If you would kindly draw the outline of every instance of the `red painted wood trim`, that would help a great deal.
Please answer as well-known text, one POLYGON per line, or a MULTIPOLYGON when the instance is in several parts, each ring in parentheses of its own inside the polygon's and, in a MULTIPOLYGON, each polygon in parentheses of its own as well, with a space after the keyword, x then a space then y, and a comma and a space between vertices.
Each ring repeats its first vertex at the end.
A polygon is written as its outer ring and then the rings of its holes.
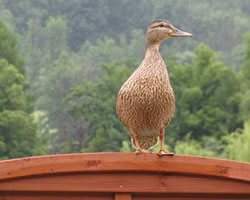
POLYGON ((123 172, 158 172, 169 173, 192 174, 210 176, 223 177, 225 178, 242 180, 250 182, 250 163, 239 162, 228 160, 201 157, 177 155, 171 157, 167 156, 160 157, 155 153, 144 153, 137 155, 134 153, 83 153, 81 154, 72 154, 56 155, 32 157, 2 161, 0 161, 0 180, 27 176, 47 174, 81 172, 108 172, 112 171, 123 172))
POLYGON ((96 193, 94 194, 103 193, 116 193, 137 194, 135 193, 146 194, 176 194, 180 195, 187 194, 195 194, 212 195, 210 194, 222 195, 226 194, 231 196, 234 195, 248 195, 250 198, 250 182, 249 182, 205 176, 188 176, 177 174, 143 173, 100 173, 93 172, 89 173, 74 173, 38 176, 33 176, 22 178, 0 181, 0 191, 11 192, 42 192, 47 193, 54 192, 58 194, 62 192, 71 193, 96 193))

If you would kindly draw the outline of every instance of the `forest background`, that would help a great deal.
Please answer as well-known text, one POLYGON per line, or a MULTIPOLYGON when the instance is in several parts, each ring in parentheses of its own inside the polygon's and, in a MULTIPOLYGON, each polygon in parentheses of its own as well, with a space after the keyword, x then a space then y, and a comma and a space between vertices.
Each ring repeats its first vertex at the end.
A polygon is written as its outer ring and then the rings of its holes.
POLYGON ((179 154, 196 155, 231 159, 250 162, 250 21, 250 1, 244 0, 154 0, 70 0, 0 0, 0 159, 7 159, 37 155, 82 152, 117 152, 133 151, 128 134, 116 115, 115 108, 117 94, 122 84, 139 65, 144 55, 144 36, 146 28, 151 21, 161 18, 167 19, 180 29, 193 34, 193 38, 171 38, 162 44, 160 49, 170 75, 171 83, 176 95, 176 110, 174 118, 166 131, 166 148, 179 154))

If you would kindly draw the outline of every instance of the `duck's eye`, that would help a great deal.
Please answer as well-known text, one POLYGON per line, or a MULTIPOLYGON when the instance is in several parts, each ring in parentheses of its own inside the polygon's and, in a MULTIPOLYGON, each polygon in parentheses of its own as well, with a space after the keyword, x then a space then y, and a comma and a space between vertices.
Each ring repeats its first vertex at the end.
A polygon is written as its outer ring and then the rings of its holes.
POLYGON ((159 27, 164 27, 164 25, 162 24, 160 24, 159 27))

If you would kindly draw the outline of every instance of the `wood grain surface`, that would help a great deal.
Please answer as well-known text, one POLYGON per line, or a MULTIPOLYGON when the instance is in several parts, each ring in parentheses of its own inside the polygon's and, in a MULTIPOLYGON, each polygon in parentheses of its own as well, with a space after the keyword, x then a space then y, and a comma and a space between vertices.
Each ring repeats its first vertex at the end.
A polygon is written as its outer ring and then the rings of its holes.
POLYGON ((92 153, 88 154, 71 154, 47 156, 35 157, 0 161, 0 200, 25 199, 68 199, 111 200, 174 199, 250 199, 250 164, 246 163, 227 160, 215 159, 200 157, 178 155, 161 157, 154 153, 144 153, 140 155, 133 153, 92 153))

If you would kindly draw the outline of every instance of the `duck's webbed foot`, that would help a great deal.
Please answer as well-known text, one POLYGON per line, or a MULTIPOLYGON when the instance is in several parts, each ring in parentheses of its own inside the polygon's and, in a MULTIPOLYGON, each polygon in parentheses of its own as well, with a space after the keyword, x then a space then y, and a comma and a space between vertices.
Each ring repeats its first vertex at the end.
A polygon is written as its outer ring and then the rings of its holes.
POLYGON ((160 150, 158 153, 159 156, 174 156, 174 153, 172 152, 165 152, 164 150, 160 150))
POLYGON ((136 150, 136 155, 139 155, 143 152, 141 150, 136 150))

